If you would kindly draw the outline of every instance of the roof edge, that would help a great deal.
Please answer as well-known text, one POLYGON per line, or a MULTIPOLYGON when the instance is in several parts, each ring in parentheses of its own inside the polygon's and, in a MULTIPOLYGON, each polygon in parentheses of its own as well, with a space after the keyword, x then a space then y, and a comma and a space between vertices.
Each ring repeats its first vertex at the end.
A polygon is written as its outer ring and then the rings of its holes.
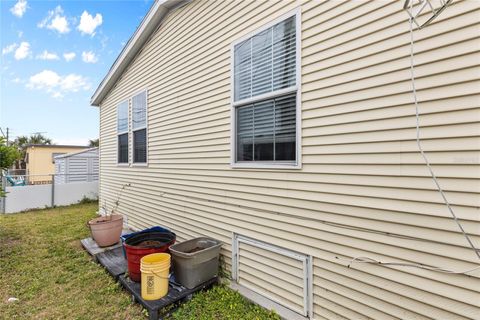
POLYGON ((61 158, 69 157, 70 156, 79 154, 92 151, 94 150, 98 150, 100 148, 96 147, 92 147, 94 148, 90 148, 79 151, 68 153, 60 155, 54 157, 54 159, 61 158))
POLYGON ((90 102, 92 106, 99 106, 108 93, 113 87, 116 82, 121 76, 130 63, 156 29, 157 27, 172 9, 173 9, 184 3, 191 1, 192 0, 156 0, 138 27, 112 65, 106 75, 100 83, 91 98, 90 102))
POLYGON ((89 146, 87 145, 66 145, 48 144, 28 144, 24 146, 27 147, 41 147, 50 148, 54 147, 69 148, 89 148, 89 146))

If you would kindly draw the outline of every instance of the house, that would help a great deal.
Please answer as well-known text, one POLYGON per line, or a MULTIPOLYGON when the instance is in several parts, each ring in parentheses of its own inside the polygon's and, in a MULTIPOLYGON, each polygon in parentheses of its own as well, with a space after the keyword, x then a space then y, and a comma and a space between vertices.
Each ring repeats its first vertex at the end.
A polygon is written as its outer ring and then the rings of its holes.
POLYGON ((49 145, 31 144, 26 146, 26 152, 25 156, 26 168, 29 183, 34 184, 51 183, 51 175, 55 173, 55 165, 54 158, 57 156, 73 152, 75 152, 87 149, 88 147, 84 146, 64 145, 49 145))
MULTIPOLYGON (((232 276, 232 285, 257 302, 275 308, 288 319, 471 319, 480 316, 480 261, 444 203, 417 147, 415 110, 410 71, 410 26, 402 1, 184 1, 156 1, 95 92, 91 102, 100 109, 100 202, 112 206, 123 183, 133 183, 124 193, 119 209, 134 229, 160 224, 172 228, 180 241, 205 234, 224 242, 222 252, 226 269, 232 276)), ((414 59, 422 145, 462 227, 475 247, 480 248, 480 177, 479 156, 480 142, 479 1, 454 1, 428 27, 414 31, 414 59)))
POLYGON ((78 182, 87 182, 98 181, 99 152, 97 147, 57 156, 54 158, 55 174, 55 183, 60 184, 78 182))

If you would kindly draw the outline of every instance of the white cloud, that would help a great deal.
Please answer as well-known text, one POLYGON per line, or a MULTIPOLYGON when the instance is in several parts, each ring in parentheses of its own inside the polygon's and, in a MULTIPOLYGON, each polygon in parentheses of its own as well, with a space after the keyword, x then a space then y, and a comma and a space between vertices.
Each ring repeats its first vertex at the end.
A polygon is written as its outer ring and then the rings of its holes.
POLYGON ((61 6, 57 6, 54 10, 49 11, 47 17, 36 25, 40 28, 45 28, 56 31, 62 34, 68 33, 70 31, 69 24, 67 18, 63 14, 64 12, 61 6))
POLYGON ((52 95, 52 97, 57 99, 61 99, 65 96, 63 94, 57 91, 58 92, 53 92, 52 95))
POLYGON ((45 60, 58 60, 60 59, 58 55, 55 53, 49 52, 46 50, 44 50, 41 54, 36 56, 36 59, 45 60))
POLYGON ((76 54, 73 52, 67 52, 63 54, 64 59, 68 62, 72 60, 76 57, 76 54))
POLYGON ((15 51, 15 52, 14 56, 16 60, 21 60, 26 58, 31 55, 30 46, 31 45, 27 42, 21 42, 19 46, 15 51))
POLYGON ((82 54, 82 60, 86 63, 96 63, 98 61, 98 57, 96 56, 94 52, 90 51, 87 52, 83 51, 82 54))
POLYGON ((25 0, 18 0, 18 1, 10 10, 12 14, 20 18, 23 16, 26 11, 27 7, 27 1, 25 0))
POLYGON ((15 83, 20 83, 21 81, 21 79, 17 77, 13 79, 12 82, 15 83))
POLYGON ((30 77, 27 87, 34 89, 38 89, 53 88, 59 85, 61 78, 56 72, 49 70, 45 70, 41 72, 34 75, 30 77))
POLYGON ((9 45, 8 45, 2 49, 2 53, 3 55, 13 52, 17 47, 18 46, 17 43, 13 43, 9 45))
POLYGON ((94 17, 91 15, 86 11, 84 11, 81 16, 80 21, 80 23, 77 28, 82 34, 88 34, 92 36, 95 35, 95 29, 102 24, 103 20, 102 19, 102 15, 98 13, 94 17))
POLYGON ((19 38, 22 38, 23 35, 23 31, 18 31, 17 34, 19 38))
POLYGON ((26 86, 31 89, 43 90, 51 94, 52 97, 57 98, 63 98, 67 94, 73 92, 77 92, 83 90, 88 90, 91 88, 91 84, 88 81, 88 79, 80 75, 74 74, 70 74, 62 76, 53 71, 49 70, 43 70, 43 71, 34 75, 30 77, 26 86))
POLYGON ((68 23, 65 17, 56 16, 52 21, 51 23, 47 28, 56 30, 60 33, 68 33, 70 30, 68 26, 68 23))

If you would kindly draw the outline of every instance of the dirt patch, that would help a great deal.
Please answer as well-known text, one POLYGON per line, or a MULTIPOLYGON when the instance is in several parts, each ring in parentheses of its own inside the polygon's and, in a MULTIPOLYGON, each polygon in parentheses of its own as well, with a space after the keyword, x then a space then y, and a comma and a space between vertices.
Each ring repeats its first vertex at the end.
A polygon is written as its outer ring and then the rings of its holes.
POLYGON ((2 238, 0 244, 0 248, 12 248, 16 246, 20 243, 20 239, 16 238, 12 238, 6 237, 7 238, 2 238))
POLYGON ((206 248, 198 247, 198 246, 190 250, 186 251, 186 253, 194 253, 205 249, 206 248))
POLYGON ((139 247, 161 247, 165 245, 165 243, 159 241, 151 240, 145 240, 147 241, 143 241, 138 244, 139 247))
POLYGON ((77 249, 79 249, 83 250, 83 247, 80 240, 74 240, 69 243, 70 247, 77 249))

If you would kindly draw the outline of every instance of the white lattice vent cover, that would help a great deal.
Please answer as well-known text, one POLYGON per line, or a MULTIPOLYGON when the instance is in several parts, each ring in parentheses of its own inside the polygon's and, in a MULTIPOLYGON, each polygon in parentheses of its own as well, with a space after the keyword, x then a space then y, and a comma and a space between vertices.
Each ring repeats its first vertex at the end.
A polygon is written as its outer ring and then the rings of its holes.
POLYGON ((233 261, 232 275, 234 280, 239 284, 283 306, 304 316, 311 316, 312 302, 312 293, 311 284, 312 274, 311 257, 266 243, 235 234, 233 241, 233 261))

